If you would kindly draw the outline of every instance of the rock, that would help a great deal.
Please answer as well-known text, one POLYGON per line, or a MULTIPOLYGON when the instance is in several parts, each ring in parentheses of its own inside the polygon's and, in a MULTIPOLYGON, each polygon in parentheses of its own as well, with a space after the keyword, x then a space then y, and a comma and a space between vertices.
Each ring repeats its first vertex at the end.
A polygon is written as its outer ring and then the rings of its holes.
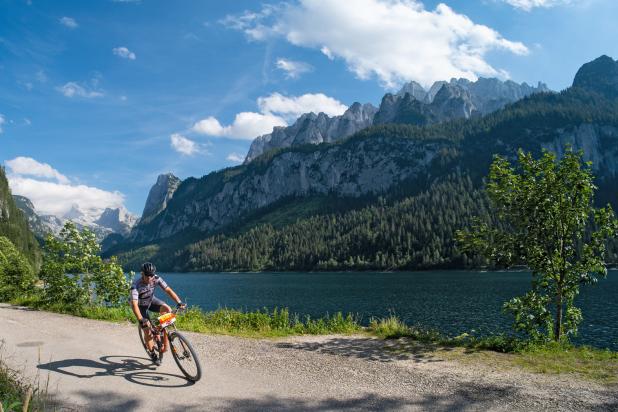
POLYGON ((181 181, 171 173, 159 175, 155 184, 150 190, 147 198, 140 222, 145 223, 150 221, 159 213, 166 208, 167 204, 172 198, 181 181))

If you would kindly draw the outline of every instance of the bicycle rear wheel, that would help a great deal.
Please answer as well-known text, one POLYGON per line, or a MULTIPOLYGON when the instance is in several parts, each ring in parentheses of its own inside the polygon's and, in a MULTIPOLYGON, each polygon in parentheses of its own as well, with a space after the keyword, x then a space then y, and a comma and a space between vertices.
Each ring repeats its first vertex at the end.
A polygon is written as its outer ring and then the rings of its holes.
POLYGON ((194 350, 186 338, 178 332, 174 331, 169 336, 170 348, 174 359, 179 368, 188 380, 195 382, 199 380, 201 377, 202 372, 200 363, 194 350))
MULTIPOLYGON (((145 338, 144 330, 139 324, 138 326, 138 331, 141 343, 148 357, 150 358, 151 354, 151 353, 148 349, 148 347, 145 338)), ((160 351, 161 347, 161 345, 160 341, 153 337, 154 341, 154 344, 153 349, 155 353, 157 353, 159 360, 162 361, 163 355, 164 354, 160 351)))

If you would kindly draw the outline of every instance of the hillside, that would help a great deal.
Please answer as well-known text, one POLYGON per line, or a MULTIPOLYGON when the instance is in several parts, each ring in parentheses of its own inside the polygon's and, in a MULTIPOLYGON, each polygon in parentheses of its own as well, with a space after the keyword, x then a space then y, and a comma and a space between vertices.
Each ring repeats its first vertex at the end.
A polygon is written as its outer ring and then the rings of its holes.
POLYGON ((128 240, 111 249, 127 263, 146 258, 160 259, 166 268, 181 270, 317 269, 334 268, 398 268, 461 267, 468 263, 452 248, 452 233, 483 208, 478 193, 494 153, 514 157, 519 147, 538 154, 544 149, 561 152, 566 144, 585 151, 585 158, 592 161, 599 188, 597 200, 618 206, 616 197, 618 162, 618 102, 606 95, 598 94, 594 88, 573 87, 560 93, 534 94, 489 115, 424 126, 389 124, 370 127, 345 140, 330 144, 299 146, 272 151, 245 165, 216 172, 199 179, 187 179, 181 183, 167 207, 150 222, 135 227, 128 240), (287 200, 294 199, 297 204, 324 196, 347 200, 347 206, 334 211, 300 214, 279 227, 263 217, 257 220, 261 210, 285 208, 287 200), (345 235, 364 222, 372 226, 363 234, 345 235), (390 219, 402 236, 380 223, 390 219), (384 214, 372 212, 380 200, 385 208, 384 214), (313 215, 323 216, 330 224, 311 220, 313 215), (444 203, 440 198, 453 198, 452 203, 444 203), (471 202, 465 199, 469 195, 478 200, 471 202), (323 252, 335 248, 337 252, 323 252))
POLYGON ((5 236, 24 254, 35 268, 39 267, 41 263, 41 254, 39 245, 33 234, 30 230, 25 216, 17 206, 12 196, 5 173, 4 168, 0 167, 0 236, 5 236))

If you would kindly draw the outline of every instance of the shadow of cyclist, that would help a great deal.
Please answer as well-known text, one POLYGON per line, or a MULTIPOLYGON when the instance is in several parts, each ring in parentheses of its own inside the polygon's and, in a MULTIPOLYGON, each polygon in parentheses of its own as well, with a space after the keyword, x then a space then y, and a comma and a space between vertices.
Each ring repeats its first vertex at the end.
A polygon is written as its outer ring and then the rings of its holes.
POLYGON ((84 379, 94 378, 104 376, 117 376, 122 377, 131 382, 145 386, 164 387, 175 387, 190 386, 194 382, 186 381, 184 376, 157 372, 150 359, 131 356, 103 356, 98 360, 74 358, 56 361, 37 365, 39 369, 52 371, 66 375, 84 379), (113 358, 120 358, 114 361, 113 358))

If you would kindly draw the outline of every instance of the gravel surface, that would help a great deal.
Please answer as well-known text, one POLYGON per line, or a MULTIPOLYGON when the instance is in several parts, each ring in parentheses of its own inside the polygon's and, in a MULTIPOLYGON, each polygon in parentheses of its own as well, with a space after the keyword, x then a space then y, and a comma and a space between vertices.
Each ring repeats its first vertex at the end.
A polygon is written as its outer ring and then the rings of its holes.
POLYGON ((48 386, 56 409, 69 411, 186 410, 261 411, 284 410, 306 411, 343 410, 357 411, 380 410, 482 411, 545 410, 581 411, 585 410, 618 411, 618 388, 579 380, 565 375, 542 375, 480 362, 461 362, 441 356, 425 347, 402 348, 403 342, 381 340, 360 336, 312 336, 288 338, 281 340, 259 340, 185 333, 199 353, 204 372, 203 378, 194 385, 186 381, 168 354, 161 367, 155 367, 146 359, 134 325, 118 324, 0 305, 0 318, 4 322, 2 357, 6 363, 48 386))

